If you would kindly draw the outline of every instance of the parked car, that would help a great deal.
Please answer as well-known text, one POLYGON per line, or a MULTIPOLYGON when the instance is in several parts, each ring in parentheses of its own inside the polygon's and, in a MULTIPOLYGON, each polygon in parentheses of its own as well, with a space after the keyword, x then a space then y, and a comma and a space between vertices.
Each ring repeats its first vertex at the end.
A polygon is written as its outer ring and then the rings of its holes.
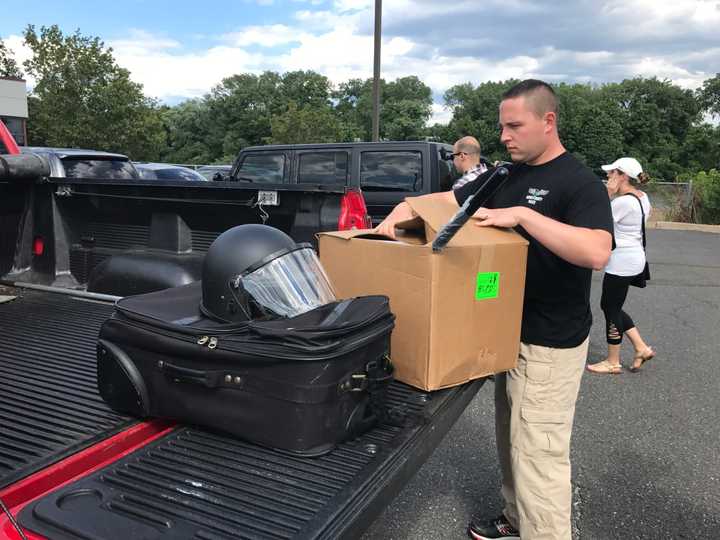
POLYGON ((209 180, 224 180, 228 178, 231 172, 232 166, 230 165, 207 165, 196 168, 198 169, 195 170, 209 180))
POLYGON ((202 181, 206 181, 210 180, 196 171, 187 167, 161 163, 141 163, 135 162, 134 165, 140 174, 140 177, 144 179, 163 180, 202 181))
POLYGON ((50 176, 60 178, 114 179, 119 180, 135 180, 140 178, 139 173, 126 155, 87 149, 73 149, 46 147, 20 147, 20 152, 24 154, 36 154, 47 160, 50 167, 50 176))

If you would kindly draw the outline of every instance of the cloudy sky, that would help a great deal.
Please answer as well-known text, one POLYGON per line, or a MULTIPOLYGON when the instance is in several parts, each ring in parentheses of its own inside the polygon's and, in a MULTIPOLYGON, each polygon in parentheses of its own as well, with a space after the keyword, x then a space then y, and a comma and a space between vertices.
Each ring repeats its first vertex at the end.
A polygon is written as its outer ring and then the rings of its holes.
MULTIPOLYGON (((481 0, 445 2, 426 0, 383 0, 382 76, 388 80, 415 74, 434 90, 434 120, 443 121, 450 117, 441 104, 444 91, 457 83, 532 77, 554 82, 607 83, 637 76, 667 78, 684 87, 694 88, 720 71, 720 0, 481 0)), ((241 72, 313 70, 323 73, 336 83, 355 77, 372 77, 374 0, 135 0, 37 0, 18 4, 12 9, 0 8, 0 37, 14 50, 18 61, 28 57, 20 36, 24 27, 57 24, 68 34, 78 28, 85 35, 98 36, 113 48, 118 63, 130 71, 133 79, 143 84, 146 93, 172 105, 188 97, 201 96, 224 77, 241 72)))

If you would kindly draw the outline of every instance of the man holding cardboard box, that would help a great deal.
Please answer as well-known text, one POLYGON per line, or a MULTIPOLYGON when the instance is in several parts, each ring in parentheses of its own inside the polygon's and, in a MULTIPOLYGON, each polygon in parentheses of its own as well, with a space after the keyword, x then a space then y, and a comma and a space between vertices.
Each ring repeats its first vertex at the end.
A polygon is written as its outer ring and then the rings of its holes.
MULTIPOLYGON (((499 112, 501 138, 514 162, 505 186, 475 213, 476 226, 514 227, 529 242, 518 366, 497 376, 495 382, 496 436, 503 481, 501 492, 505 500, 504 514, 491 520, 472 519, 468 529, 469 536, 477 540, 504 538, 530 540, 571 540, 571 494, 569 448, 576 401, 587 354, 591 317, 589 301, 592 269, 601 270, 610 256, 613 228, 609 200, 601 180, 563 148, 557 130, 558 100, 551 87, 542 81, 525 80, 504 93, 499 112)), ((408 203, 400 203, 376 229, 377 233, 395 238, 395 224, 411 220, 415 214, 408 203)), ((478 189, 489 172, 455 191, 424 196, 432 200, 462 203, 478 189)))

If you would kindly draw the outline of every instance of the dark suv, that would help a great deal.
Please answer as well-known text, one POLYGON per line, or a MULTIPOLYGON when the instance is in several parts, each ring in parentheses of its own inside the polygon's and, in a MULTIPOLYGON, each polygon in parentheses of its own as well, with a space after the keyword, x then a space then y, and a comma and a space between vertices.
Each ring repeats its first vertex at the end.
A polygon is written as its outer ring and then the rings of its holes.
POLYGON ((418 141, 385 142, 376 142, 254 146, 243 149, 235 161, 229 180, 270 184, 344 185, 361 189, 374 224, 380 221, 395 205, 406 197, 441 191, 449 190, 458 174, 452 165, 452 145, 443 143, 418 141))

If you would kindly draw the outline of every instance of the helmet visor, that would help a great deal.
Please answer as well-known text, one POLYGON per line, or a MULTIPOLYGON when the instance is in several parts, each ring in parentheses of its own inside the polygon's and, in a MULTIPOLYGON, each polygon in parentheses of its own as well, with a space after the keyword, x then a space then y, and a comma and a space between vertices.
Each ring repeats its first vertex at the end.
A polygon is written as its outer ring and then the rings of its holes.
POLYGON ((328 278, 317 256, 311 247, 294 250, 272 260, 266 264, 247 274, 237 277, 245 290, 262 309, 283 317, 293 317, 335 301, 336 297, 328 278))

